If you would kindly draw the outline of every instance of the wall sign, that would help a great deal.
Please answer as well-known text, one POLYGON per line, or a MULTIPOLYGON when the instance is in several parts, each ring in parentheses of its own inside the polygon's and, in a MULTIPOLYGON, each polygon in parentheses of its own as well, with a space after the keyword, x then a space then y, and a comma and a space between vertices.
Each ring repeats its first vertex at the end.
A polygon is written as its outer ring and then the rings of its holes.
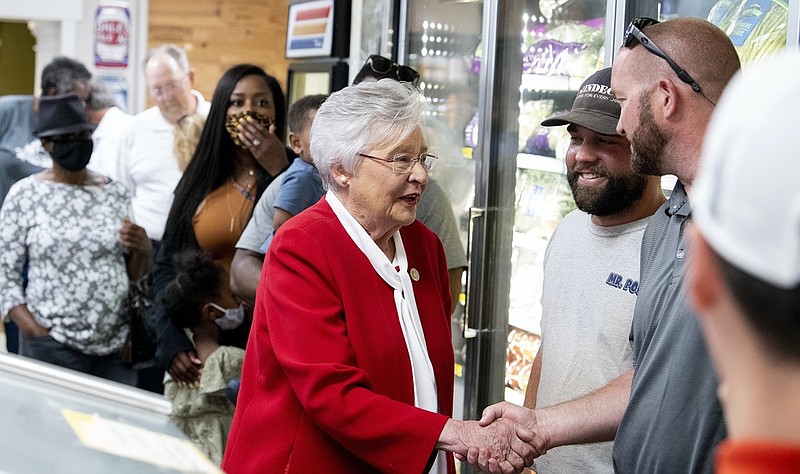
POLYGON ((129 45, 129 35, 131 19, 127 1, 103 1, 98 6, 95 17, 94 40, 94 50, 95 66, 102 68, 124 68, 128 67, 129 45))
POLYGON ((287 33, 286 58, 323 57, 331 56, 332 47, 334 10, 334 0, 318 0, 309 2, 289 5, 289 16, 287 33))

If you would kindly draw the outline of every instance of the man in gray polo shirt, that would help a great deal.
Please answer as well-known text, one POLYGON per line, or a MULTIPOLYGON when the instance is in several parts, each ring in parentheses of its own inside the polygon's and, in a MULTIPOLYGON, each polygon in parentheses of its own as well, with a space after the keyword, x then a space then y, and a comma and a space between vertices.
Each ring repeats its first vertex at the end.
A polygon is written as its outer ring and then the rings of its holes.
MULTIPOLYGON (((615 471, 626 473, 712 473, 714 449, 726 434, 717 392, 717 379, 694 312, 689 308, 682 279, 689 247, 684 234, 691 212, 685 188, 691 186, 698 164, 705 130, 722 90, 741 65, 730 39, 711 23, 695 18, 678 18, 662 23, 647 19, 635 19, 628 28, 613 67, 611 86, 623 109, 616 130, 631 141, 633 170, 652 175, 675 174, 679 179, 668 201, 655 213, 645 232, 642 244, 640 285, 631 334, 635 367, 589 395, 534 412, 504 402, 486 409, 481 423, 486 424, 500 416, 513 418, 538 434, 537 451, 557 446, 615 439, 613 458, 615 471)), ((467 459, 477 463, 476 452, 467 459)))

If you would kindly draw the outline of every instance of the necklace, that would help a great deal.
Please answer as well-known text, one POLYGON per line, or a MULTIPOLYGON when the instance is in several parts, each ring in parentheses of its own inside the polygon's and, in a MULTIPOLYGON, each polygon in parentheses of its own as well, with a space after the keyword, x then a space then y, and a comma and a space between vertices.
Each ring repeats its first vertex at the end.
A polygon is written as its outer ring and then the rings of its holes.
POLYGON ((230 196, 230 187, 226 187, 226 203, 230 219, 229 233, 234 233, 234 231, 237 219, 240 218, 243 209, 248 200, 253 201, 248 195, 252 196, 249 190, 253 183, 249 184, 243 193, 241 188, 232 176, 231 180, 235 188, 241 192, 244 197, 241 202, 237 211, 235 213, 231 207, 230 196))
MULTIPOLYGON (((255 201, 255 195, 249 191, 255 183, 255 179, 253 179, 248 183, 246 187, 241 186, 236 180, 235 174, 232 178, 234 187, 247 199, 251 201, 255 201)), ((255 173, 253 170, 249 170, 249 176, 253 177, 255 173)))

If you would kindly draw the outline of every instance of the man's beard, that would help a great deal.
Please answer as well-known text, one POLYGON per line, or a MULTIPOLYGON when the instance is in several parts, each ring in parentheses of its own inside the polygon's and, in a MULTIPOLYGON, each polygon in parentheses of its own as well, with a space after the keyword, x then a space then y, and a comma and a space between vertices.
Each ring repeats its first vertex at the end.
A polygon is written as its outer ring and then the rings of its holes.
POLYGON ((664 151, 668 142, 667 136, 657 125, 653 117, 650 94, 649 96, 639 104, 639 122, 638 127, 629 137, 632 149, 631 158, 631 166, 632 170, 643 175, 662 176, 669 173, 665 172, 662 162, 664 151))
POLYGON ((592 166, 579 169, 575 167, 567 172, 567 179, 573 194, 574 199, 578 208, 589 214, 602 217, 618 214, 628 209, 642 197, 647 185, 647 177, 637 173, 632 173, 627 175, 611 174, 602 166, 592 166), (590 172, 606 178, 606 183, 602 186, 581 186, 578 182, 580 172, 590 172))

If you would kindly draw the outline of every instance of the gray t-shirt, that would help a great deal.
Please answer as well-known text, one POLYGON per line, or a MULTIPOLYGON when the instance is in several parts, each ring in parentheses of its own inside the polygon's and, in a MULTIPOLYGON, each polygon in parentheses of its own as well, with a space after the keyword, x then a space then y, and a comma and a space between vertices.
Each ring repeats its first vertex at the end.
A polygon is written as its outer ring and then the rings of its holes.
MULTIPOLYGON (((546 407, 584 395, 603 386, 632 368, 632 353, 629 337, 634 308, 639 286, 639 257, 642 235, 650 217, 617 226, 601 227, 592 223, 591 215, 577 209, 564 218, 553 233, 544 257, 541 325, 542 335, 542 369, 536 407, 546 407)), ((594 472, 612 472, 612 442, 556 447, 535 460, 536 473, 594 472)))
POLYGON ((617 432, 613 455, 615 470, 622 473, 713 473, 715 447, 726 435, 722 409, 717 397, 718 380, 701 331, 696 313, 689 308, 683 279, 689 243, 683 230, 689 221, 691 210, 684 187, 678 181, 670 198, 654 215, 643 236, 641 259, 641 286, 635 309, 631 335, 633 345, 635 370, 629 404, 617 432))
POLYGON ((459 235, 456 221, 447 195, 435 180, 430 179, 417 210, 417 219, 424 224, 438 236, 443 245, 447 261, 448 269, 467 267, 467 260, 465 251, 459 235))
POLYGON ((285 173, 283 173, 274 178, 262 194, 253 211, 251 218, 235 247, 265 254, 261 249, 267 236, 272 232, 275 212, 273 205, 280 189, 285 173))

